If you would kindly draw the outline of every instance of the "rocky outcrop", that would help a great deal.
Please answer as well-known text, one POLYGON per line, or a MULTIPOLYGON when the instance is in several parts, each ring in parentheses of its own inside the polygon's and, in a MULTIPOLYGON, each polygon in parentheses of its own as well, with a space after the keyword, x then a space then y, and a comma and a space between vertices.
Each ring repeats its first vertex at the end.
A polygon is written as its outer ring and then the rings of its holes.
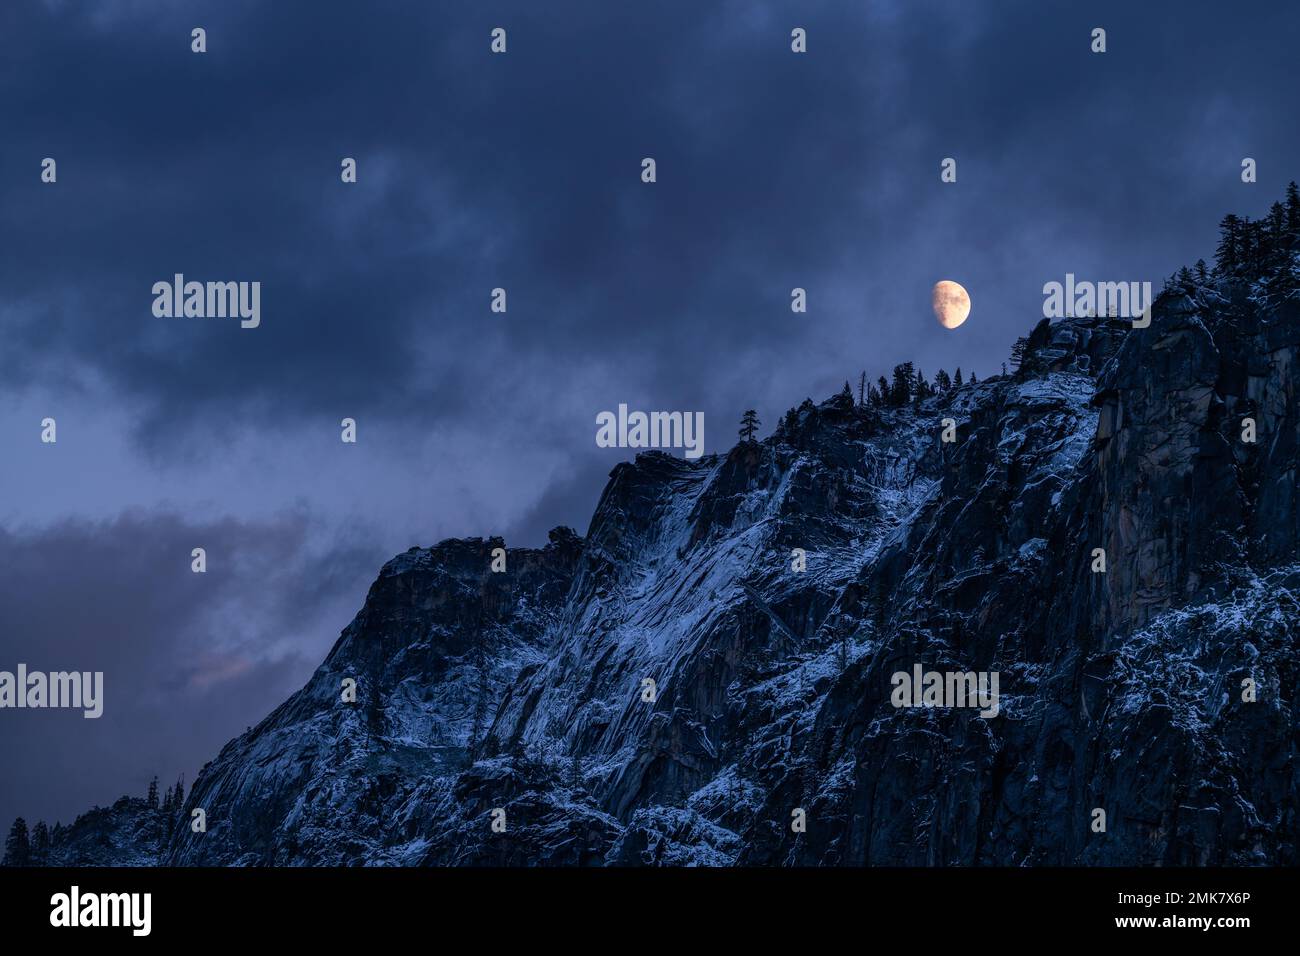
POLYGON ((494 551, 505 546, 500 539, 448 541, 432 549, 412 549, 385 565, 360 611, 306 687, 250 731, 228 744, 194 784, 187 805, 205 809, 209 829, 200 834, 187 827, 168 849, 168 860, 180 864, 347 864, 361 862, 409 862, 402 849, 422 827, 408 800, 422 798, 424 782, 447 780, 466 770, 499 702, 523 671, 541 662, 581 551, 581 540, 568 529, 556 529, 544 550, 506 550, 505 572, 491 572, 494 551))

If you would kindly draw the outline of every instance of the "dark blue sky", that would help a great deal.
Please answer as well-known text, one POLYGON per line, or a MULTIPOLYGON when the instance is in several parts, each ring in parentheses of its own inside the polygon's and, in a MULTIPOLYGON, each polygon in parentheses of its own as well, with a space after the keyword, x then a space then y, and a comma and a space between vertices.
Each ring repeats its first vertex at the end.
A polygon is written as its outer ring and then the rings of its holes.
POLYGON ((1227 3, 864 2, 860 3, 293 3, 10 0, 0 10, 0 668, 105 670, 105 716, 0 710, 0 817, 61 818, 197 767, 301 684, 354 613, 380 564, 395 552, 451 536, 504 534, 511 545, 537 545, 556 523, 584 529, 609 469, 629 452, 595 447, 595 414, 618 407, 704 411, 706 452, 729 448, 741 409, 757 407, 767 429, 790 406, 902 361, 991 375, 1041 314, 1043 283, 1065 277, 1155 281, 1213 249, 1217 219, 1229 210, 1258 216, 1300 172, 1295 43, 1300 13, 1291 3, 1242 10, 1227 3), (237 320, 154 318, 150 286, 179 272, 192 279, 261 281, 261 328, 241 331, 237 320), (960 280, 972 294, 972 318, 957 331, 943 331, 929 314, 929 288, 940 277, 960 280), (190 574, 191 548, 208 549, 210 573, 190 574), (58 445, 38 441, 43 417, 58 419, 58 445), (492 56, 488 33, 506 27, 509 53, 492 56), (358 159, 359 182, 340 183, 341 157, 358 159), (809 313, 790 313, 793 286, 808 289, 809 313), (341 418, 358 420, 358 444, 339 442, 341 418), (1089 52, 1092 27, 1108 29, 1108 53, 1089 52), (793 26, 808 30, 808 54, 789 51, 793 26), (958 183, 940 183, 940 160, 958 159, 958 183), (1259 161, 1259 183, 1240 183, 1244 156, 1259 161), (208 53, 190 53, 192 27, 208 30, 208 53), (58 184, 40 183, 40 161, 58 160, 58 184), (488 310, 495 286, 508 289, 508 313, 488 310), (639 181, 644 156, 658 160, 658 183, 639 181))

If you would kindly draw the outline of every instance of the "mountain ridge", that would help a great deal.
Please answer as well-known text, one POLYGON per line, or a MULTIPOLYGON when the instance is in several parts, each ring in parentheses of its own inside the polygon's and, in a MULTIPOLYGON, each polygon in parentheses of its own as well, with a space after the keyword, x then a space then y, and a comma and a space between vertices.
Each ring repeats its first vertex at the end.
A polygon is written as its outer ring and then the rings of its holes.
POLYGON ((504 573, 489 569, 500 538, 451 539, 386 562, 362 606, 306 686, 204 765, 181 810, 167 815, 129 797, 61 832, 49 854, 60 863, 156 861, 174 865, 1119 865, 1294 864, 1300 541, 1295 504, 1300 422, 1290 371, 1300 349, 1300 301, 1268 293, 1268 280, 1186 275, 1165 286, 1146 329, 1105 317, 1041 321, 1025 339, 1019 370, 896 406, 863 407, 846 394, 793 408, 768 438, 693 461, 649 451, 614 467, 585 537, 559 527, 543 549, 507 549, 504 573), (988 720, 961 709, 891 707, 890 675, 915 666, 1001 673, 1000 716, 988 720), (1258 442, 1242 441, 1244 418, 1257 418, 1258 442), (187 825, 196 807, 206 812, 206 833, 187 825), (357 681, 356 702, 341 699, 345 678, 357 681))

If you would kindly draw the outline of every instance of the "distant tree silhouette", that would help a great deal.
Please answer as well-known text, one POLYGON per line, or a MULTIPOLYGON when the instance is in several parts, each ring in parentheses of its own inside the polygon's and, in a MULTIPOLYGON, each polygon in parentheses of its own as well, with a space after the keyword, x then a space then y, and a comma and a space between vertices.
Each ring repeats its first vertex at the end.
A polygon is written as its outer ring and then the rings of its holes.
POLYGON ((161 808, 164 812, 172 812, 179 811, 183 806, 184 799, 183 782, 183 774, 174 786, 167 789, 162 801, 161 808))
POLYGON ((159 804, 158 780, 156 774, 150 782, 147 794, 146 801, 147 805, 153 809, 158 809, 159 804))
POLYGON ((1229 213, 1223 217, 1220 223, 1220 238, 1215 255, 1215 271, 1218 276, 1228 278, 1237 274, 1241 267, 1244 251, 1243 247, 1244 235, 1242 220, 1235 214, 1229 213))
POLYGON ((1027 339, 1023 336, 1016 340, 1012 347, 1011 358, 1013 371, 1019 372, 1025 362, 1027 347, 1027 339))
POLYGON ((893 370, 893 377, 890 387, 890 404, 897 407, 907 404, 912 396, 913 386, 915 375, 912 362, 906 362, 895 366, 893 370))
MULTIPOLYGON (((749 443, 753 443, 759 426, 761 424, 755 410, 751 409, 745 411, 741 420, 741 425, 738 434, 742 441, 749 443)), ((846 381, 845 386, 847 391, 848 385, 846 381)))
POLYGON ((934 385, 935 390, 940 393, 947 393, 952 387, 952 380, 945 370, 941 369, 935 374, 934 385))
POLYGON ((961 387, 963 384, 962 370, 957 366, 953 380, 954 387, 961 387))
POLYGON ((12 825, 5 843, 4 856, 1 865, 12 867, 25 867, 30 865, 30 847, 28 829, 25 820, 21 817, 17 817, 12 825))
POLYGON ((858 405, 861 407, 865 406, 866 402, 866 373, 864 369, 861 373, 860 377, 858 393, 858 405))
POLYGON ((1288 248, 1293 251, 1300 250, 1300 190, 1294 180, 1287 185, 1285 197, 1286 223, 1286 232, 1288 239, 1288 248))
POLYGON ((878 378, 877 388, 879 399, 880 405, 887 405, 891 403, 890 387, 886 378, 882 376, 878 378))
POLYGON ((43 866, 48 864, 51 845, 51 836, 49 828, 44 821, 39 821, 32 830, 30 842, 30 861, 33 866, 43 866))
POLYGON ((912 396, 915 402, 918 402, 932 394, 928 383, 923 372, 919 368, 914 371, 912 387, 912 396))
POLYGON ((971 384, 977 384, 977 379, 975 373, 972 371, 969 378, 968 383, 971 384))

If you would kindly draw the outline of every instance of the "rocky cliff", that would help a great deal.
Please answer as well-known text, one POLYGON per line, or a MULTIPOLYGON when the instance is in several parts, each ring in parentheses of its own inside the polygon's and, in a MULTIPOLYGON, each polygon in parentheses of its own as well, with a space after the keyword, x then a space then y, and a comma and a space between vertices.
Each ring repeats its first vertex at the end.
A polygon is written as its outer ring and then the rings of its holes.
POLYGON ((1236 281, 1175 282, 1158 300, 1148 329, 1098 317, 1039 324, 1028 338, 1019 371, 896 406, 859 407, 847 395, 794 409, 770 438, 693 462, 650 452, 614 469, 585 537, 557 528, 545 549, 508 549, 503 572, 491 570, 499 540, 456 540, 397 556, 382 569, 362 609, 306 686, 206 765, 187 798, 181 824, 202 807, 208 829, 151 825, 142 802, 117 804, 98 825, 64 830, 60 858, 70 863, 111 858, 185 865, 1019 864, 1296 864, 1299 571, 1296 493, 1300 416, 1291 371, 1300 347, 1300 302, 1236 281), (890 678, 919 664, 928 670, 998 673, 1001 701, 995 718, 964 708, 893 706, 890 678), (102 852, 86 853, 79 832, 93 832, 102 852))

